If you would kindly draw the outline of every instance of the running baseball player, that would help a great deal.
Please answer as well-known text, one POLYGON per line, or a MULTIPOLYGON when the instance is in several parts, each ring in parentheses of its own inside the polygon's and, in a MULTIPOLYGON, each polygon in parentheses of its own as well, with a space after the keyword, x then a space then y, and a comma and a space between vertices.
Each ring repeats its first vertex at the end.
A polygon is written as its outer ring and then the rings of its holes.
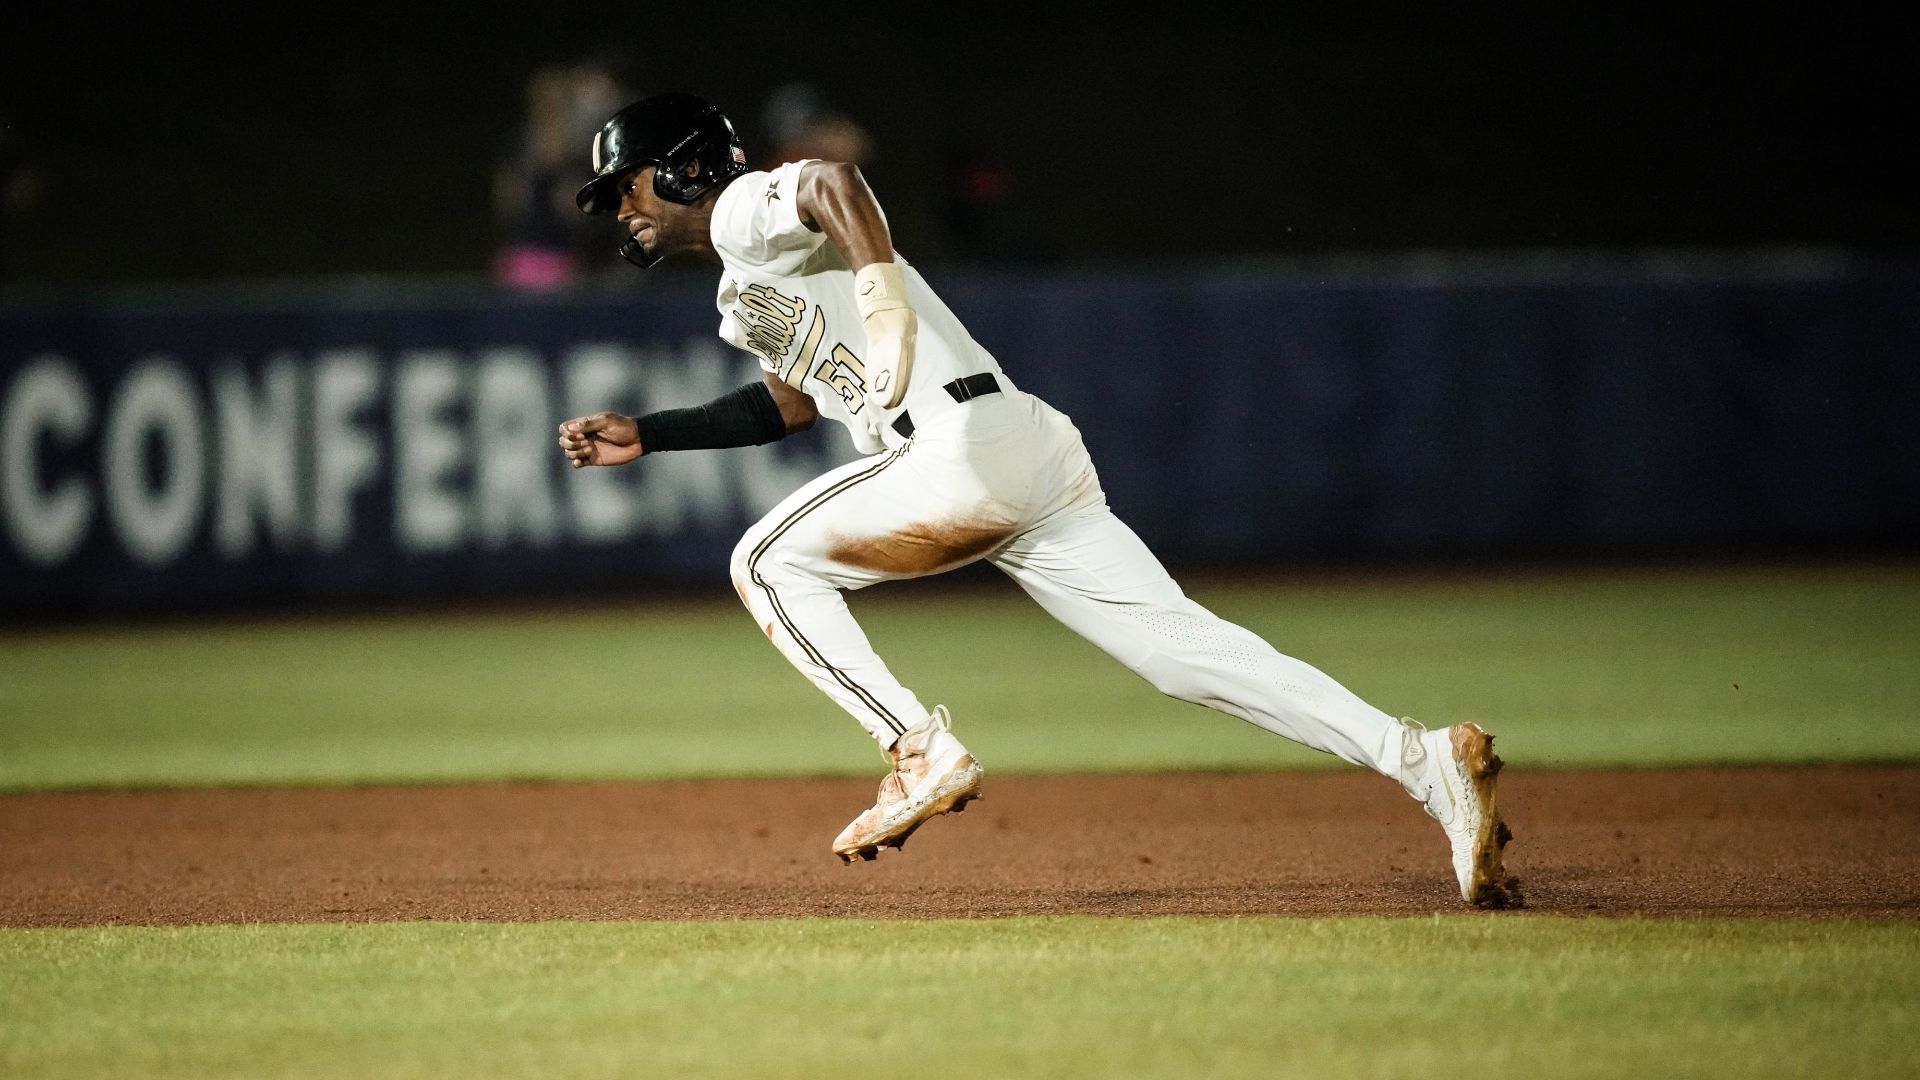
POLYGON ((647 454, 765 444, 829 418, 845 427, 862 457, 804 484, 747 531, 730 558, 732 582, 755 621, 787 660, 861 724, 893 762, 874 804, 849 822, 831 847, 844 861, 871 860, 938 814, 959 811, 982 792, 983 767, 954 734, 946 706, 929 707, 891 674, 849 611, 841 591, 948 571, 984 558, 1003 571, 1052 615, 1168 695, 1217 710, 1398 781, 1445 830, 1462 899, 1489 908, 1519 902, 1502 862, 1509 831, 1498 815, 1493 737, 1471 722, 1433 731, 1381 712, 1323 673, 1190 600, 1134 532, 1111 512, 1079 432, 1066 415, 1018 387, 893 246, 887 219, 859 170, 851 164, 809 159, 751 172, 733 125, 716 104, 675 92, 646 98, 618 111, 595 137, 591 178, 576 196, 583 212, 614 216, 627 231, 621 254, 643 269, 673 255, 719 262, 720 337, 758 357, 764 378, 704 404, 633 417, 605 411, 561 423, 559 443, 572 467, 625 465, 647 454))

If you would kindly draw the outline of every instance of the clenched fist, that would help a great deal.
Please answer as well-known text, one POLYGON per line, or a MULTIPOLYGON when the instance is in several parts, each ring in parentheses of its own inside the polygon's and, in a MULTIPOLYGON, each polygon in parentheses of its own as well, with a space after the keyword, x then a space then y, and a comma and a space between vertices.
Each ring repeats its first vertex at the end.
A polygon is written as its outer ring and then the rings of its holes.
POLYGON ((559 427, 559 444, 572 467, 623 465, 643 455, 636 423, 632 417, 612 412, 601 412, 565 421, 559 427))

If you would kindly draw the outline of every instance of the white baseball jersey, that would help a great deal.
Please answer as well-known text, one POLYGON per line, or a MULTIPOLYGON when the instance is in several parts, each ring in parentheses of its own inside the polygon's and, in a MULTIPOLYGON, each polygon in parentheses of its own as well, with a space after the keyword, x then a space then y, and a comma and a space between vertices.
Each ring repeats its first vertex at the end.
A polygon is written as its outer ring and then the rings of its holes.
POLYGON ((718 198, 711 221, 712 242, 725 265, 718 295, 722 338, 757 355, 765 369, 810 396, 822 414, 846 426, 864 457, 831 470, 792 493, 745 533, 729 565, 736 589, 770 642, 824 693, 854 716, 884 748, 929 719, 927 706, 893 676, 850 614, 843 593, 886 581, 936 574, 984 558, 1012 578, 1050 613, 1164 692, 1220 711, 1394 777, 1405 740, 1403 726, 1322 673, 1188 599, 1144 543, 1111 512, 1079 431, 1062 412, 1016 387, 914 270, 896 254, 918 322, 914 366, 905 400, 885 415, 867 400, 862 356, 865 338, 849 266, 828 239, 799 222, 796 188, 803 162, 735 178, 718 198), (946 383, 984 372, 996 380, 985 393, 948 394, 946 383), (892 422, 903 408, 913 415, 912 437, 897 433, 892 422))
POLYGON ((711 223, 711 240, 725 267, 716 302, 721 315, 720 337, 758 357, 763 368, 812 398, 821 414, 846 426, 861 454, 877 453, 904 440, 888 426, 894 416, 957 377, 1001 370, 994 358, 975 341, 914 268, 895 252, 918 323, 910 388, 898 407, 884 413, 867 401, 864 328, 854 298, 852 269, 823 233, 812 231, 798 218, 796 189, 803 161, 737 177, 717 198, 711 223))

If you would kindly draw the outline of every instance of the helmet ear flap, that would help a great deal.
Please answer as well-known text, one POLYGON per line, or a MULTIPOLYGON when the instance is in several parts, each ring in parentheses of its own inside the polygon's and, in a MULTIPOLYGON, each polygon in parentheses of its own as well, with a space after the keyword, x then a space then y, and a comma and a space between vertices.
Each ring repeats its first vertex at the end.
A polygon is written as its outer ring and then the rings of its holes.
POLYGON ((685 204, 693 203, 710 190, 747 171, 745 157, 732 124, 716 107, 708 106, 693 122, 691 132, 658 159, 654 180, 655 193, 665 200, 685 204))
POLYGON ((711 185, 705 169, 697 154, 677 161, 661 163, 656 167, 653 182, 656 194, 669 201, 685 204, 694 202, 711 185))

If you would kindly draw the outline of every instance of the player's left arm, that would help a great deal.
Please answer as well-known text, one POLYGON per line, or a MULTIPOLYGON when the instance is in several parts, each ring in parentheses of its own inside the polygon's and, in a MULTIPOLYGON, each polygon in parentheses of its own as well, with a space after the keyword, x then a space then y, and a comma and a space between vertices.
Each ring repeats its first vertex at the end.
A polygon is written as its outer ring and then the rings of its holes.
POLYGON ((882 408, 894 408, 904 396, 911 374, 918 319, 908 301, 903 274, 894 260, 890 231, 874 195, 856 164, 840 162, 810 161, 803 166, 797 181, 796 210, 803 225, 825 235, 855 273, 855 299, 869 343, 865 360, 870 398, 882 408))

